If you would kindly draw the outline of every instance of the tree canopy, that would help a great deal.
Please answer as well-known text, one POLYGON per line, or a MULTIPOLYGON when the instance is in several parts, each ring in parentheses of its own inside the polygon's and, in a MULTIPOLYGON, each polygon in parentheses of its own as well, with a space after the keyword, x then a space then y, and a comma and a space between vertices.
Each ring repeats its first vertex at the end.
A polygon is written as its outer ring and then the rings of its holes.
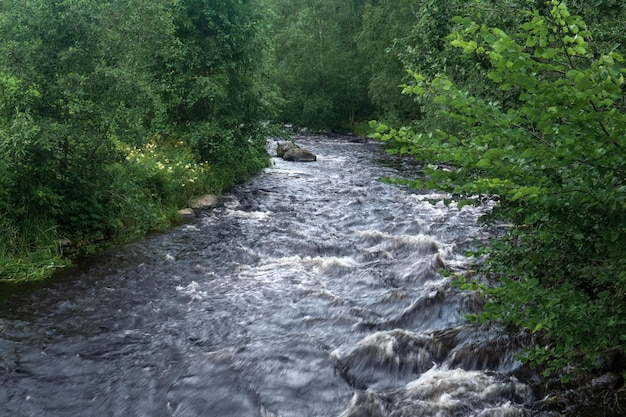
POLYGON ((8 0, 0 3, 0 141, 0 261, 2 278, 21 277, 26 269, 36 276, 49 274, 62 250, 84 252, 96 240, 124 240, 165 225, 192 194, 210 190, 218 192, 262 168, 267 162, 262 125, 266 118, 264 73, 268 48, 266 12, 254 1, 228 0, 213 2, 194 0, 116 0, 105 2, 90 0, 8 0), (59 242, 73 242, 65 249, 59 242))
POLYGON ((280 108, 279 117, 282 121, 313 128, 326 129, 348 127, 359 117, 363 118, 367 113, 369 104, 367 98, 365 73, 361 70, 364 62, 356 47, 356 37, 360 29, 363 0, 342 0, 333 2, 321 0, 272 0, 270 4, 275 13, 274 26, 274 82, 280 90, 285 104, 280 108))
POLYGON ((565 381, 571 373, 591 370, 603 365, 615 352, 623 352, 626 324, 623 311, 626 305, 626 251, 621 243, 626 237, 626 105, 624 81, 626 66, 616 44, 593 44, 593 35, 584 19, 572 13, 564 1, 551 0, 548 8, 529 8, 508 31, 464 17, 454 17, 455 29, 447 39, 468 62, 484 66, 483 87, 467 86, 443 73, 427 76, 412 71, 413 81, 405 86, 404 93, 420 97, 439 118, 450 122, 425 131, 420 123, 394 129, 382 123, 372 123, 381 139, 394 143, 394 152, 408 153, 426 162, 425 180, 412 181, 411 185, 449 191, 462 204, 477 204, 480 196, 497 196, 498 203, 486 220, 512 222, 512 227, 502 236, 492 239, 482 252, 488 256, 479 269, 490 281, 487 285, 460 278, 465 287, 483 292, 487 300, 485 310, 474 318, 520 327, 544 340, 526 351, 521 358, 543 369, 545 375, 560 373, 565 381))

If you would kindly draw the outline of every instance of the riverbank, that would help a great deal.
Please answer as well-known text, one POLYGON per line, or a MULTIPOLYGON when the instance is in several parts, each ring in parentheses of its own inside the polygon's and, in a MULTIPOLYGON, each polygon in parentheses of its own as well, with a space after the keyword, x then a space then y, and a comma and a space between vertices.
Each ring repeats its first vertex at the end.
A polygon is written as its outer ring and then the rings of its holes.
POLYGON ((30 220, 5 218, 0 221, 0 287, 0 295, 10 292, 12 288, 32 284, 37 285, 52 278, 57 271, 70 265, 77 259, 144 238, 150 234, 166 230, 185 221, 185 213, 179 210, 194 206, 199 209, 207 204, 196 197, 210 193, 215 196, 210 203, 214 204, 218 196, 256 175, 268 165, 270 156, 265 150, 249 149, 242 156, 239 164, 217 165, 195 162, 189 150, 176 143, 170 147, 160 146, 150 141, 145 147, 124 149, 128 156, 125 164, 113 167, 116 172, 114 179, 102 193, 109 197, 97 203, 103 207, 82 206, 83 202, 76 202, 80 210, 74 215, 77 220, 68 223, 68 219, 57 219, 46 216, 30 220))
POLYGON ((619 370, 623 371, 623 363, 603 370, 580 375, 577 379, 566 384, 562 384, 556 379, 544 379, 537 381, 535 389, 537 398, 536 407, 542 413, 540 417, 623 417, 626 413, 626 388, 624 384, 624 379, 619 370))

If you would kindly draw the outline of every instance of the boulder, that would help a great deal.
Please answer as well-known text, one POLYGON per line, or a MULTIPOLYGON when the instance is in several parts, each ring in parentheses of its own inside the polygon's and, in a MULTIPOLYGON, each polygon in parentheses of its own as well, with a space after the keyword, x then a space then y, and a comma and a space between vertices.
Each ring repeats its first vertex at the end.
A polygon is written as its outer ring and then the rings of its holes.
POLYGON ((276 152, 277 156, 282 158, 286 152, 292 149, 297 149, 300 147, 299 146, 292 142, 282 142, 278 144, 276 152))
POLYGON ((185 208, 178 211, 178 212, 182 221, 188 221, 196 217, 194 210, 190 208, 185 208))
POLYGON ((592 380, 592 386, 597 387, 604 387, 610 389, 615 389, 619 388, 619 386, 621 379, 619 374, 613 373, 607 373, 592 380))
POLYGON ((215 207, 218 204, 219 200, 217 196, 210 194, 206 194, 199 197, 193 199, 190 203, 190 207, 194 209, 203 209, 215 207))
POLYGON ((292 148, 285 152, 283 156, 283 160, 298 162, 312 162, 317 160, 316 155, 309 151, 305 149, 299 148, 292 148))

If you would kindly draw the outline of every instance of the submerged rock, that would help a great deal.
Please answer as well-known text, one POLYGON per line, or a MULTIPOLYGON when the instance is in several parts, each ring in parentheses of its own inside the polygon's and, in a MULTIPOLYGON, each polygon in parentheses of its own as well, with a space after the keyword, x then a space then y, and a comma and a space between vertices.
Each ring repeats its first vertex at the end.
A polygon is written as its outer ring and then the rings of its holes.
POLYGON ((528 417, 526 408, 533 399, 530 389, 513 377, 497 376, 478 371, 466 371, 458 369, 448 369, 435 366, 418 378, 397 389, 381 392, 369 389, 355 394, 347 409, 339 417, 430 417, 435 416, 458 417, 474 416, 487 417, 528 417))
POLYGON ((396 329, 391 331, 377 332, 362 339, 350 352, 344 353, 337 351, 332 352, 336 367, 340 375, 353 386, 363 389, 374 387, 388 389, 396 385, 398 381, 404 379, 408 381, 432 367, 434 362, 441 362, 449 351, 448 347, 429 336, 423 335, 400 329, 396 329))

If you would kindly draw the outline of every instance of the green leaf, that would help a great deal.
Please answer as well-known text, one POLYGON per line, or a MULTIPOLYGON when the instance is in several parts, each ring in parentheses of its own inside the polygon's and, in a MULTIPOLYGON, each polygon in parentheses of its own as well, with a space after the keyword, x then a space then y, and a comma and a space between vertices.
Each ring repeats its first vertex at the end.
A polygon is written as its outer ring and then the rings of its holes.
POLYGON ((487 74, 487 77, 493 81, 497 83, 501 82, 503 78, 501 73, 492 71, 487 74))
POLYGON ((379 125, 375 126, 375 131, 378 133, 384 133, 388 131, 389 129, 389 127, 387 125, 383 124, 377 124, 379 125))

